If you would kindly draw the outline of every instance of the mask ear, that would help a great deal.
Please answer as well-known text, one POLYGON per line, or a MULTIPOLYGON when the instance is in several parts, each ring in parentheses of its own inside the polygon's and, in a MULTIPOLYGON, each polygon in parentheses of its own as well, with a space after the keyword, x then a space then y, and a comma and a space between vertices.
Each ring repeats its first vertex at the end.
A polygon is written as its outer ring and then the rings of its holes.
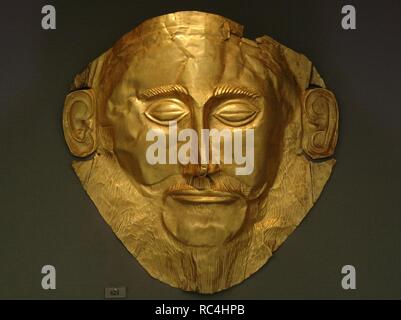
POLYGON ((91 88, 86 90, 80 90, 72 92, 66 97, 63 118, 63 124, 65 139, 70 150, 73 155, 79 157, 85 157, 90 155, 95 152, 97 148, 96 125, 96 102, 94 92, 91 88))
POLYGON ((334 151, 338 140, 338 125, 339 121, 338 110, 338 105, 334 94, 328 90, 320 88, 307 90, 304 98, 302 119, 303 125, 303 139, 302 143, 304 152, 314 160, 322 159, 330 157, 334 155, 334 151))

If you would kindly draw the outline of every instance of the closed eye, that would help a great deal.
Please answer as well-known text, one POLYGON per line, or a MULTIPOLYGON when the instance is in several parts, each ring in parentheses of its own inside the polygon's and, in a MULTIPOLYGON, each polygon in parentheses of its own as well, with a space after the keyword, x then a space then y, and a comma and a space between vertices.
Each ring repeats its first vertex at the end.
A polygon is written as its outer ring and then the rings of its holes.
POLYGON ((147 111, 145 113, 146 117, 150 120, 156 123, 161 125, 168 126, 171 121, 175 121, 177 122, 181 121, 184 117, 188 115, 189 112, 185 105, 180 101, 175 99, 168 99, 166 100, 158 101, 151 104, 147 111))
POLYGON ((230 101, 225 103, 217 108, 217 109, 213 114, 213 116, 223 123, 230 126, 235 127, 245 126, 253 121, 257 116, 259 112, 256 108, 248 103, 241 101, 230 101))

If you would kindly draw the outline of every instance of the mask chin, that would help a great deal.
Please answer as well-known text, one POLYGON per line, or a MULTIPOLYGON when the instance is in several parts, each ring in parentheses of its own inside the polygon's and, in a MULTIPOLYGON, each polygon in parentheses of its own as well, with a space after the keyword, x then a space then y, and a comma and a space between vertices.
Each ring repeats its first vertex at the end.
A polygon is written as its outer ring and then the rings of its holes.
POLYGON ((234 238, 242 228, 246 220, 248 206, 246 201, 242 198, 238 197, 233 202, 225 203, 195 203, 178 201, 168 195, 162 215, 164 225, 168 233, 181 243, 185 245, 197 247, 215 247, 220 246, 234 238))

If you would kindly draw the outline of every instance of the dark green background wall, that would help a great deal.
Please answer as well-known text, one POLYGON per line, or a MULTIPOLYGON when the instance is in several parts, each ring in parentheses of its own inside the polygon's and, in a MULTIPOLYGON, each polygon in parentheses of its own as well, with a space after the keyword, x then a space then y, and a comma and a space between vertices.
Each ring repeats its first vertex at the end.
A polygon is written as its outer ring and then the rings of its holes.
POLYGON ((171 288, 151 278, 115 237, 81 187, 70 166, 72 159, 64 143, 61 122, 64 97, 75 74, 112 45, 121 36, 148 18, 180 10, 198 10, 221 14, 245 25, 247 38, 268 34, 291 48, 304 53, 314 62, 337 97, 341 108, 340 142, 337 151, 338 165, 322 197, 300 228, 296 231, 262 270, 241 285, 214 296, 221 299, 330 298, 352 299, 361 298, 401 298, 401 225, 400 162, 401 158, 400 27, 401 5, 399 1, 283 1, 134 1, 16 1, 0 3, 0 121, 0 298, 71 299, 103 299, 105 286, 127 286, 131 299, 186 299, 203 297, 171 288), (57 268, 57 290, 49 293, 41 289, 41 267, 49 263, 57 268), (341 7, 346 4, 354 4, 357 10, 357 31, 344 31, 341 27, 341 7), (352 292, 341 289, 341 267, 352 263, 357 269, 357 290, 352 292), (41 7, 51 3, 57 8, 57 31, 41 30, 41 7))

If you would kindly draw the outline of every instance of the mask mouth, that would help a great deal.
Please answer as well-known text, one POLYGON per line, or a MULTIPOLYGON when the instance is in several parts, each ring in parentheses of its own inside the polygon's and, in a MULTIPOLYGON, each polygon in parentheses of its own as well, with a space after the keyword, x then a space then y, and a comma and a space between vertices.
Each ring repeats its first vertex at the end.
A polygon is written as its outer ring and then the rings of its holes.
POLYGON ((168 194, 170 197, 177 201, 184 203, 212 204, 229 203, 235 202, 240 199, 239 195, 231 193, 219 191, 209 190, 183 190, 179 191, 176 191, 168 194))
POLYGON ((170 183, 169 186, 163 195, 163 202, 165 202, 167 197, 169 197, 181 202, 204 204, 219 203, 232 203, 238 200, 252 201, 258 199, 266 191, 268 184, 266 183, 255 191, 252 191, 250 187, 241 182, 237 179, 233 177, 219 173, 204 177, 190 177, 178 183, 170 183))

